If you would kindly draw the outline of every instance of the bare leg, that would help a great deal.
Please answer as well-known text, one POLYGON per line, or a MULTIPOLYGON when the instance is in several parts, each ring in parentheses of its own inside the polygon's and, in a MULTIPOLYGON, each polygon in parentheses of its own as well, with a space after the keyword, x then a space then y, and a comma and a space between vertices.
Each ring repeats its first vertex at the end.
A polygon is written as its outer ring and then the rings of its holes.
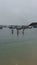
POLYGON ((24 28, 22 34, 24 35, 24 28))
POLYGON ((17 37, 19 34, 19 30, 17 30, 17 37))
POLYGON ((12 33, 13 35, 14 31, 12 28, 12 33))

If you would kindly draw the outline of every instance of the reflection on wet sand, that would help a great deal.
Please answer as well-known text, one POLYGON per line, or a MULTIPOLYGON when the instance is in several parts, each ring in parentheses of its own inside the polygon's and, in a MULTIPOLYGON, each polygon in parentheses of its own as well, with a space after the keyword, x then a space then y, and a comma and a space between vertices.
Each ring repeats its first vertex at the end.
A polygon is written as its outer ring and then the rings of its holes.
POLYGON ((0 65, 37 65, 37 44, 33 45, 35 44, 24 44, 20 45, 16 45, 16 47, 14 44, 14 48, 12 45, 4 45, 6 46, 2 45, 1 44, 0 51, 1 49, 0 54, 0 65))
MULTIPOLYGON (((0 65, 37 65, 37 29, 32 29, 32 30, 26 30, 25 33, 24 33, 24 30, 22 29, 23 30, 22 33, 24 36, 21 36, 21 34, 19 35, 19 32, 21 30, 21 28, 16 27, 16 31, 17 31, 17 36, 16 36, 16 32, 14 36, 11 36, 11 32, 12 32, 12 35, 14 33, 14 29, 10 28, 12 30, 6 29, 6 30, 3 30, 0 32, 0 65), (24 34, 25 34, 25 35, 24 34), (19 35, 19 36, 18 35, 19 35), (18 36, 18 37, 17 37, 18 36)), ((31 29, 31 26, 30 26, 30 29, 31 29)), ((4 27, 7 28, 5 26, 4 27)))

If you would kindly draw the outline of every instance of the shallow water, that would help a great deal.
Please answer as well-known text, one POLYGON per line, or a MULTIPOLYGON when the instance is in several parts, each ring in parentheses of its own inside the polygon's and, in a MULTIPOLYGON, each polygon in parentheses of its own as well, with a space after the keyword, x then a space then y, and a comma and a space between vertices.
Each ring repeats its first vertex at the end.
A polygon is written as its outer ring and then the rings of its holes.
POLYGON ((0 30, 0 65, 37 65, 37 29, 29 29, 28 31, 28 29, 24 31, 24 35, 22 35, 22 31, 20 31, 19 36, 17 36, 16 31, 17 30, 14 30, 14 34, 12 36, 11 31, 12 30, 6 29, 2 29, 4 30, 0 30))

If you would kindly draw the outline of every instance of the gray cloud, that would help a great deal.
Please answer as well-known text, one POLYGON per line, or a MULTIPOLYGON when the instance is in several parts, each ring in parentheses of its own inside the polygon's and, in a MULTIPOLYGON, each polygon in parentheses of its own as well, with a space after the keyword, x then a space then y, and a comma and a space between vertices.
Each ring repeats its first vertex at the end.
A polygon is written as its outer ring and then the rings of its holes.
POLYGON ((20 25, 25 24, 29 24, 31 22, 36 22, 37 20, 37 0, 0 0, 0 24, 22 24, 20 25))

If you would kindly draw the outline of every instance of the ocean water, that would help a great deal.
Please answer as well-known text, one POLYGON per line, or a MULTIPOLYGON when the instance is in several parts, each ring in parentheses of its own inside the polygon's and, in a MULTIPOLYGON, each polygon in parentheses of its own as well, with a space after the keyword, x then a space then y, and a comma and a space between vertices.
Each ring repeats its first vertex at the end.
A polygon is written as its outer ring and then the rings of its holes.
POLYGON ((22 30, 20 31, 19 36, 17 36, 16 31, 15 29, 14 32, 13 36, 11 30, 6 28, 5 30, 5 28, 2 30, 0 30, 0 65, 37 65, 37 28, 35 29, 27 29, 24 31, 24 35, 22 34, 22 30))

